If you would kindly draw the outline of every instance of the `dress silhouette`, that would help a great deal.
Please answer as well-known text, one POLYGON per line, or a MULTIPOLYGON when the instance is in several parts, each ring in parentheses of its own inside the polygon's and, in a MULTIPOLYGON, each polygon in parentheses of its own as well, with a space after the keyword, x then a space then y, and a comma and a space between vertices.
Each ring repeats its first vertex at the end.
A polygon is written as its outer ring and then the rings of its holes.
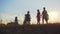
POLYGON ((37 24, 40 24, 41 16, 41 14, 38 8, 37 13, 37 24))
POLYGON ((48 25, 48 18, 49 20, 47 12, 45 9, 45 7, 43 7, 42 18, 42 22, 44 25, 44 19, 48 25))

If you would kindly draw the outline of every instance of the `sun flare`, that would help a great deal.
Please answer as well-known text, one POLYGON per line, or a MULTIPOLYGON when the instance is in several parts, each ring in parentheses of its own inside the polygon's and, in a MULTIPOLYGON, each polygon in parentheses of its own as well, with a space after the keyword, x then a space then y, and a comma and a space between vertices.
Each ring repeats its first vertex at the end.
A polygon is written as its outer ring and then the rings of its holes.
POLYGON ((49 16, 49 20, 52 22, 55 22, 56 21, 58 17, 58 13, 55 11, 50 11, 52 12, 48 12, 49 16))

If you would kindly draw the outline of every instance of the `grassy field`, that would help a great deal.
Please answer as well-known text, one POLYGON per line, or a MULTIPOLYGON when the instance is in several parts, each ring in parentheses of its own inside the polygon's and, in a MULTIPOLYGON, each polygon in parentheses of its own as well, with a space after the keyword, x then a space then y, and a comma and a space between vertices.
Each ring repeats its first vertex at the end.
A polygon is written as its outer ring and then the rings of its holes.
POLYGON ((14 24, 6 25, 2 24, 4 25, 0 25, 0 34, 60 34, 60 24, 45 24, 41 25, 43 24, 39 25, 18 25, 14 24))

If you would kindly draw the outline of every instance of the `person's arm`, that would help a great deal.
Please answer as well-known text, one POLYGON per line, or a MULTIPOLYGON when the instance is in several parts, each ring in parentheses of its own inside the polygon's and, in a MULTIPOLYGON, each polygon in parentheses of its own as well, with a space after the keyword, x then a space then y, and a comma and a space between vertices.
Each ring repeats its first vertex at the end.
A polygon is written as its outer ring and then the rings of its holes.
POLYGON ((43 14, 45 12, 42 12, 42 16, 43 14))
POLYGON ((29 15, 30 20, 31 18, 31 16, 29 15))
POLYGON ((38 12, 36 17, 37 19, 38 16, 38 12))

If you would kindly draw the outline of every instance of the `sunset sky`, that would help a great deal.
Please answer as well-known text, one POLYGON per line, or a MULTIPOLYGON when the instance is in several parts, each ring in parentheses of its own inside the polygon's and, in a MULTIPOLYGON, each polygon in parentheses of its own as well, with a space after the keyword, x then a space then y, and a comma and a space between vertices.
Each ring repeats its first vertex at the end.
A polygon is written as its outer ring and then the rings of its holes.
POLYGON ((19 24, 22 24, 24 20, 24 15, 28 12, 26 11, 30 11, 31 17, 31 22, 32 24, 36 24, 36 17, 37 9, 39 9, 42 14, 43 8, 44 7, 46 7, 46 9, 49 15, 49 22, 60 22, 60 0, 0 0, 0 19, 4 20, 3 21, 2 23, 7 24, 7 22, 14 21, 15 16, 17 16, 19 21, 19 24))

